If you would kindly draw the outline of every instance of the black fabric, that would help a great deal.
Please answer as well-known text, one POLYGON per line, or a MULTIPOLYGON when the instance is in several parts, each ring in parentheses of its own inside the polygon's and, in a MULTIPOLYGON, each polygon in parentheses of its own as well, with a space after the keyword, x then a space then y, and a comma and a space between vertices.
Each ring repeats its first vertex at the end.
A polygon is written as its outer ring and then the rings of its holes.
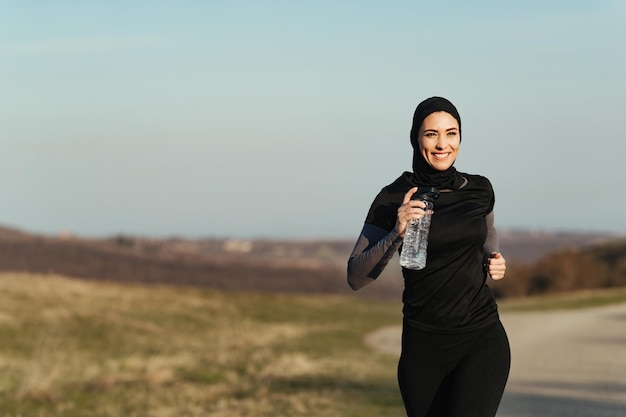
POLYGON ((430 114, 435 112, 444 111, 450 114, 458 121, 459 127, 459 135, 461 135, 461 118, 456 108, 451 102, 444 98, 440 97, 432 97, 425 100, 418 105, 414 113, 413 122, 410 134, 410 139, 414 150, 413 157, 413 169, 415 177, 415 181, 420 184, 434 186, 440 189, 458 189, 462 184, 462 177, 453 166, 444 171, 440 171, 433 168, 426 162, 421 154, 418 143, 420 127, 424 119, 430 114))
MULTIPOLYGON (((435 202, 429 238, 426 267, 421 270, 402 269, 405 282, 403 297, 405 320, 411 325, 427 331, 446 333, 462 332, 487 326, 498 319, 496 300, 486 282, 487 274, 483 266, 484 245, 488 229, 486 217, 493 209, 495 199, 491 184, 487 178, 477 175, 461 174, 468 183, 458 190, 444 191, 435 202)), ((413 174, 406 172, 395 181, 382 189, 372 204, 365 223, 380 227, 390 232, 395 226, 398 209, 406 192, 415 185, 413 174)))
POLYGON ((424 332, 406 325, 402 329, 402 352, 398 367, 398 381, 408 417, 495 417, 507 381, 510 367, 510 349, 507 335, 499 321, 486 328, 472 332, 452 335, 424 332))

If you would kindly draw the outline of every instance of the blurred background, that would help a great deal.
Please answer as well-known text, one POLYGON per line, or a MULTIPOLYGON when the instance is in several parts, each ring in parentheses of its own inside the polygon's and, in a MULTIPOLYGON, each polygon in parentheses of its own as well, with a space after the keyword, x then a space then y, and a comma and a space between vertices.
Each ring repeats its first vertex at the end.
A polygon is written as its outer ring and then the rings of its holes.
POLYGON ((2 157, 3 201, 0 220, 5 224, 37 232, 98 236, 125 233, 155 236, 282 237, 356 237, 373 196, 410 166, 412 153, 408 138, 414 108, 422 99, 439 94, 456 103, 463 121, 463 144, 456 166, 460 171, 485 175, 493 182, 497 197, 496 219, 499 227, 524 229, 626 232, 622 183, 626 170, 617 157, 626 151, 621 135, 626 65, 626 6, 620 1, 536 1, 522 3, 481 1, 472 3, 422 4, 407 1, 290 3, 282 1, 82 2, 3 2, 0 6, 0 105, 3 114, 2 157))
POLYGON ((377 282, 355 294, 345 284, 346 262, 374 195, 412 165, 409 135, 414 108, 425 98, 436 95, 451 99, 462 116, 463 140, 456 166, 460 171, 489 177, 496 192, 496 224, 508 267, 507 280, 489 284, 499 299, 516 358, 500 417, 611 417, 625 414, 626 350, 620 328, 626 319, 626 198, 621 190, 626 170, 619 157, 626 152, 622 123, 626 93, 626 5, 622 0, 423 3, 419 2, 155 1, 114 2, 0 2, 0 147, 0 292, 0 416, 314 416, 397 416, 403 413, 395 379, 403 281, 395 258, 377 282))

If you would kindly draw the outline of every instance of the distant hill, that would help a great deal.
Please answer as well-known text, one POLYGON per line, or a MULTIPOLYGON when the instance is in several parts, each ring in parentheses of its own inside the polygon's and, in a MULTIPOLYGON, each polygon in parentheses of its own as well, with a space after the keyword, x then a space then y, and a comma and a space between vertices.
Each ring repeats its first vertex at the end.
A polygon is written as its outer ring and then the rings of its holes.
POLYGON ((599 243, 578 246, 572 245, 546 255, 534 262, 526 264, 512 264, 507 273, 512 278, 492 283, 492 287, 496 293, 502 296, 519 296, 565 292, 575 290, 621 287, 626 287, 626 238, 621 238, 599 243))
POLYGON ((517 263, 527 263, 536 261, 548 254, 563 250, 569 248, 583 248, 612 242, 626 236, 620 236, 598 233, 587 233, 536 231, 508 230, 498 230, 500 245, 500 249, 507 259, 517 263))
MULTIPOLYGON (((352 293, 345 281, 346 262, 354 244, 353 240, 272 240, 149 238, 123 235, 98 239, 92 239, 66 234, 55 236, 34 234, 6 227, 0 227, 0 271, 20 271, 38 273, 51 273, 79 278, 155 284, 190 285, 230 291, 281 292, 352 293)), ((561 282, 556 278, 539 279, 532 271, 534 265, 543 262, 543 266, 553 258, 566 265, 563 257, 571 256, 575 258, 601 247, 618 243, 617 237, 597 234, 549 233, 532 233, 520 231, 501 231, 501 248, 510 266, 509 280, 516 284, 496 288, 500 295, 523 295, 537 290, 528 288, 530 282, 543 282, 543 291, 550 291, 554 283, 561 282)), ((393 260, 378 281, 358 293, 368 296, 379 297, 399 297, 403 286, 398 262, 393 260)), ((625 254, 618 249, 607 262, 623 262, 625 254)), ((572 285, 582 283, 569 279, 572 285)), ((561 273, 558 268, 549 270, 561 273)))

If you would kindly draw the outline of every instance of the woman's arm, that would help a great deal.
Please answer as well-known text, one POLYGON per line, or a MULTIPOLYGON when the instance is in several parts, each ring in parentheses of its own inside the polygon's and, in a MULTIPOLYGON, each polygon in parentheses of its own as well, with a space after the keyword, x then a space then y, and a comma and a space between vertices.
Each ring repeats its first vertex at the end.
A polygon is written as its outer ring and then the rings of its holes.
POLYGON ((418 187, 413 187, 407 191, 400 206, 397 211, 395 227, 389 232, 383 228, 370 224, 365 224, 349 259, 348 263, 347 280, 352 289, 357 290, 367 285, 376 279, 402 244, 407 225, 411 220, 423 218, 425 203, 419 200, 411 200, 412 195, 417 191, 418 187))
POLYGON ((496 228, 495 229, 494 214, 493 210, 486 215, 487 232, 487 236, 484 245, 484 249, 485 259, 491 254, 495 252, 499 252, 499 241, 496 228))
POLYGON ((492 279, 497 280, 504 278, 506 270, 506 260, 499 251, 499 242, 496 229, 494 223, 494 215, 493 210, 486 216, 487 228, 487 237, 484 246, 484 261, 485 269, 492 279))
POLYGON ((365 224, 352 252, 348 261, 347 274, 347 282, 354 291, 364 287, 375 280, 380 274, 401 245, 403 240, 395 228, 389 232, 377 226, 365 224))

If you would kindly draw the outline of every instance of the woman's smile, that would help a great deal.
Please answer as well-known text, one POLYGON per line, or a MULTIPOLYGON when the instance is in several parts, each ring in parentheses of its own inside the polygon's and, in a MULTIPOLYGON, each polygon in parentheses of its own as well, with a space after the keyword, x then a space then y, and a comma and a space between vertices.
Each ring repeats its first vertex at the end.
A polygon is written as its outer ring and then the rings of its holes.
POLYGON ((442 159, 441 160, 446 158, 450 155, 449 151, 448 153, 433 153, 434 158, 438 159, 442 159))
POLYGON ((442 111, 432 113, 425 118, 421 126, 418 142, 421 153, 425 160, 432 168, 443 171, 451 167, 456 159, 461 140, 458 122, 450 113, 442 111))

